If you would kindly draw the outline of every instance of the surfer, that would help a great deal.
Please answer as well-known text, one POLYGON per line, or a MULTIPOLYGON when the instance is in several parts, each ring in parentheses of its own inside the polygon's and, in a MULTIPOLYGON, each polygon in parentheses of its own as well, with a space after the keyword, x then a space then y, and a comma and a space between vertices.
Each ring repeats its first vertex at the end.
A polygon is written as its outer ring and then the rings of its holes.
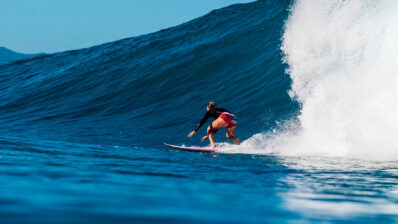
POLYGON ((211 123, 207 129, 207 135, 202 138, 202 141, 204 141, 208 138, 211 144, 210 148, 214 148, 214 134, 220 129, 225 127, 227 128, 226 137, 231 140, 236 144, 240 144, 240 140, 234 135, 235 128, 236 130, 237 121, 235 116, 225 109, 216 107, 216 103, 212 101, 207 104, 207 111, 203 118, 198 124, 194 131, 190 132, 188 136, 189 137, 193 136, 206 121, 210 117, 216 119, 211 123))

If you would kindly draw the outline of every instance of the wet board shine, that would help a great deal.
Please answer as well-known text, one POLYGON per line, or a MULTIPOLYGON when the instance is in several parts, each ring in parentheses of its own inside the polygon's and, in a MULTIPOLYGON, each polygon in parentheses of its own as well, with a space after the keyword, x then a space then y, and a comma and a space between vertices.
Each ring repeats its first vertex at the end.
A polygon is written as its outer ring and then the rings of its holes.
POLYGON ((190 147, 184 146, 180 146, 172 145, 165 143, 163 144, 171 148, 187 151, 200 152, 217 152, 221 150, 220 148, 201 147, 191 146, 190 147))

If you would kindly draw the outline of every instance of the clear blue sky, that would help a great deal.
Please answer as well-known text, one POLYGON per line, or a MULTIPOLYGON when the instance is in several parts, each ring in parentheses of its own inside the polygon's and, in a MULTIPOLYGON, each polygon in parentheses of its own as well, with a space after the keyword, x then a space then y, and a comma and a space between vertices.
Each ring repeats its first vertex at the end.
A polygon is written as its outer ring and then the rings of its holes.
POLYGON ((0 45, 21 53, 33 53, 44 52, 48 53, 87 47, 124 38, 137 36, 180 24, 203 15, 214 9, 221 8, 236 3, 252 2, 254 0, 0 0, 0 45))

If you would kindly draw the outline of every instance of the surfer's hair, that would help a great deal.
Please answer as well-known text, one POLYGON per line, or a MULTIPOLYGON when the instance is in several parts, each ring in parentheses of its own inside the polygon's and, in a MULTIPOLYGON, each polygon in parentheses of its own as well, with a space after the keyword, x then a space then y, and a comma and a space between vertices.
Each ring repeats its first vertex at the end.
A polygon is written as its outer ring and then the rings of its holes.
POLYGON ((210 101, 207 106, 211 109, 212 108, 216 108, 216 103, 212 101, 210 101))

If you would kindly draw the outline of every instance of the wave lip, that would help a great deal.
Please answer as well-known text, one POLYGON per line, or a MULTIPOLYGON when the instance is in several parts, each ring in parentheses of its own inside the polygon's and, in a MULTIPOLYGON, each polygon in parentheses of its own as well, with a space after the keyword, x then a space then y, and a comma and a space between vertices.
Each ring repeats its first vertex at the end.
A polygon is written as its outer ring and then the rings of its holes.
POLYGON ((398 49, 395 41, 398 37, 396 24, 398 5, 397 1, 331 1, 327 0, 321 1, 300 0, 295 2, 288 20, 285 26, 282 49, 285 54, 285 60, 289 66, 288 72, 293 81, 292 85, 291 96, 299 101, 302 106, 301 113, 298 118, 301 129, 296 136, 285 142, 281 154, 306 154, 332 156, 344 156, 357 158, 383 160, 398 160, 398 143, 396 139, 398 131, 398 104, 396 100, 398 96, 398 65, 393 61, 398 55, 398 49))

